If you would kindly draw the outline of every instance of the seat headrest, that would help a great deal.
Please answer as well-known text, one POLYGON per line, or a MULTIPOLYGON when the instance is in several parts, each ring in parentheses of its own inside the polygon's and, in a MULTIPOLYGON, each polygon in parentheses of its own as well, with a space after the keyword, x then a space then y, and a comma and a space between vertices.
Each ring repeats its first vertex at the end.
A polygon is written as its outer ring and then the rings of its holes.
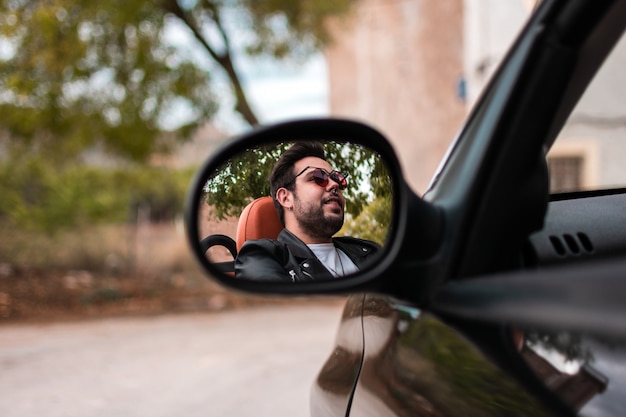
POLYGON ((241 215, 238 223, 236 236, 237 250, 238 252, 245 241, 249 240, 265 238, 276 239, 278 235, 283 228, 271 197, 268 196, 255 199, 245 207, 241 215))

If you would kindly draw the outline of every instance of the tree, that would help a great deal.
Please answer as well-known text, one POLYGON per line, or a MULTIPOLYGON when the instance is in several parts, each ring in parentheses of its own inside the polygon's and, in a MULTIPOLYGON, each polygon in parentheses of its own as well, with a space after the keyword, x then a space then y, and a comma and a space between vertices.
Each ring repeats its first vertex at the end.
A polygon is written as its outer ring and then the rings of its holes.
POLYGON ((69 190, 62 192, 59 207, 73 207, 72 215, 60 222, 51 218, 51 202, 61 184, 73 175, 73 165, 80 162, 86 150, 96 150, 98 155, 111 154, 122 160, 141 163, 156 152, 166 152, 179 140, 189 136, 195 128, 211 119, 218 109, 221 99, 215 92, 215 80, 220 70, 230 82, 236 102, 236 109, 250 125, 259 123, 247 100, 236 66, 236 51, 249 54, 268 54, 275 57, 304 56, 326 42, 328 38, 323 22, 328 16, 346 12, 352 0, 331 1, 287 0, 260 1, 250 0, 106 0, 99 2, 84 0, 7 0, 0 3, 0 111, 3 117, 0 126, 0 171, 7 179, 12 203, 0 204, 0 220, 8 218, 20 224, 72 226, 66 222, 84 218, 93 221, 99 217, 95 212, 84 216, 76 212, 82 207, 91 207, 89 202, 78 203, 67 198, 69 190), (179 48, 167 38, 173 27, 185 27, 189 36, 189 48, 179 48), (186 118, 176 120, 175 126, 166 124, 164 120, 182 108, 187 110, 186 118), (18 161, 31 171, 23 172, 10 161, 18 161))
POLYGON ((370 240, 382 245, 386 242, 390 229, 392 208, 392 199, 378 196, 370 202, 369 201, 357 217, 349 216, 346 220, 340 234, 370 240))
POLYGON ((287 0, 260 1, 254 0, 108 0, 97 2, 86 0, 5 0, 0 7, 0 111, 3 115, 2 136, 49 155, 77 155, 86 148, 98 146, 117 154, 141 160, 167 144, 163 116, 182 106, 193 111, 187 123, 178 129, 184 134, 215 115, 219 100, 212 91, 213 72, 201 64, 201 60, 186 55, 166 42, 166 33, 173 20, 183 24, 197 41, 198 54, 206 53, 228 77, 236 100, 236 109, 251 126, 259 123, 248 102, 234 62, 235 48, 250 54, 270 54, 278 58, 293 54, 307 54, 329 40, 323 21, 329 16, 346 12, 352 0, 295 1, 287 0), (232 38, 241 34, 236 46, 232 38))
POLYGON ((184 196, 192 175, 192 169, 173 171, 160 167, 137 165, 120 169, 102 169, 81 165, 71 165, 59 170, 42 160, 45 156, 37 155, 8 160, 0 165, 0 227, 10 230, 39 231, 47 235, 53 235, 62 230, 68 230, 76 227, 84 229, 96 224, 123 223, 134 219, 140 209, 148 208, 147 212, 151 221, 172 221, 182 210, 184 196))
POLYGON ((184 24, 217 64, 223 69, 231 84, 236 101, 235 109, 251 125, 258 125, 258 120, 248 102, 233 60, 234 52, 232 39, 234 34, 243 28, 256 35, 243 38, 241 48, 251 55, 266 54, 280 59, 293 54, 304 56, 326 44, 330 39, 326 26, 326 21, 329 17, 346 14, 354 0, 271 0, 267 1, 249 0, 192 0, 188 1, 174 0, 161 0, 166 10, 170 12, 184 24))

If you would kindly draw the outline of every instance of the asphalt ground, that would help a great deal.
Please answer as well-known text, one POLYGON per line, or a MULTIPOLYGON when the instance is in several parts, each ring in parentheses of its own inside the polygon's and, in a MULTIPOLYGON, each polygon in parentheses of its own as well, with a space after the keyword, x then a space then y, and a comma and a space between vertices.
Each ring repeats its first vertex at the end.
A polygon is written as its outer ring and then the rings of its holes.
POLYGON ((280 417, 309 416, 309 393, 316 375, 331 351, 340 318, 342 303, 307 303, 300 305, 265 306, 218 313, 197 313, 131 318, 118 318, 52 323, 4 324, 0 327, 0 417, 90 417, 231 416, 280 417))

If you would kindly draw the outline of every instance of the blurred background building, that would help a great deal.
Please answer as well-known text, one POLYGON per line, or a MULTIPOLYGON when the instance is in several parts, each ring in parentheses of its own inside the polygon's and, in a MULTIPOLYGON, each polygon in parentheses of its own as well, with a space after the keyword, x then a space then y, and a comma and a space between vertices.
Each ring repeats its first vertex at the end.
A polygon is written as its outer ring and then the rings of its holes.
MULTIPOLYGON (((533 0, 361 0, 347 20, 331 21, 335 41, 325 52, 328 64, 330 113, 334 116, 349 117, 365 121, 383 132, 395 147, 409 184, 419 193, 423 192, 469 111, 479 96, 537 2, 533 0)), ((618 142, 626 135, 626 85, 623 81, 626 58, 626 46, 623 41, 615 50, 596 81, 583 98, 550 154, 551 186, 554 191, 613 186, 626 183, 622 164, 624 149, 618 142)))
POLYGON ((377 127, 394 144, 406 176, 412 186, 422 193, 467 113, 462 85, 463 69, 463 0, 402 0, 398 1, 362 0, 349 18, 331 22, 335 41, 326 52, 328 64, 330 113, 335 116, 356 118, 377 127))

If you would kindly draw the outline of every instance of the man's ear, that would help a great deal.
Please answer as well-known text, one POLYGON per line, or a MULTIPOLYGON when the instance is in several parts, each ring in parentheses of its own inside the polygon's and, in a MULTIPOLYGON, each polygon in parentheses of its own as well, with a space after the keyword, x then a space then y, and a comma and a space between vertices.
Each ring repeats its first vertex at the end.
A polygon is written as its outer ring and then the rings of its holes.
POLYGON ((285 188, 281 186, 276 192, 276 199, 282 207, 286 210, 291 210, 293 207, 293 193, 285 188))

